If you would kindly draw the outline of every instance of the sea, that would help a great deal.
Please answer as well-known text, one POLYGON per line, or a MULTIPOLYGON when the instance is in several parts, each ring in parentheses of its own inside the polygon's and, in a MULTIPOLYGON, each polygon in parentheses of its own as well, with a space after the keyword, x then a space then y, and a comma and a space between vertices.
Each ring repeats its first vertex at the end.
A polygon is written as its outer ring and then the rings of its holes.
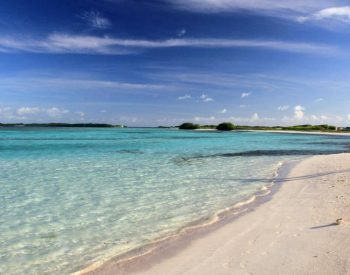
POLYGON ((252 197, 256 192, 272 185, 280 165, 314 155, 348 152, 350 147, 350 138, 337 136, 257 132, 184 131, 175 129, 130 128, 51 128, 5 127, 0 129, 0 274, 71 274, 94 264, 128 252, 151 243, 158 239, 173 235, 198 221, 207 221, 214 218, 218 213, 252 197))

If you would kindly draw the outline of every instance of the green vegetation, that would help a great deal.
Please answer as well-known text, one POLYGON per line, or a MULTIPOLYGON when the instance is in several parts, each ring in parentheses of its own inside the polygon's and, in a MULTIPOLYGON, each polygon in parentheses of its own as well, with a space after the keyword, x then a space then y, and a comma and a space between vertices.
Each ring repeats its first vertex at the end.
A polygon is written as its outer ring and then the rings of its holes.
POLYGON ((320 125, 311 125, 307 124, 303 125, 289 126, 283 127, 285 126, 253 126, 235 125, 229 122, 225 122, 218 125, 201 125, 190 123, 184 123, 177 128, 182 129, 188 130, 205 129, 216 129, 222 131, 228 131, 235 130, 242 131, 257 130, 280 131, 304 131, 308 132, 312 131, 325 132, 343 132, 350 131, 350 127, 344 128, 337 128, 336 126, 324 124, 320 125))
POLYGON ((284 127, 281 129, 286 130, 303 131, 335 131, 337 128, 335 126, 324 124, 326 125, 300 125, 288 127, 284 127))
POLYGON ((5 124, 0 123, 0 127, 78 127, 97 128, 122 128, 126 126, 120 125, 101 124, 95 123, 79 123, 75 124, 63 123, 42 123, 44 124, 39 123, 25 124, 21 123, 5 124))
POLYGON ((199 125, 200 129, 216 129, 217 125, 200 125, 200 127, 199 125))
POLYGON ((216 127, 217 130, 222 131, 231 131, 235 129, 235 125, 229 122, 225 122, 220 124, 216 127))
POLYGON ((184 123, 180 125, 179 128, 179 129, 186 130, 193 130, 198 129, 201 127, 197 124, 189 123, 184 123))

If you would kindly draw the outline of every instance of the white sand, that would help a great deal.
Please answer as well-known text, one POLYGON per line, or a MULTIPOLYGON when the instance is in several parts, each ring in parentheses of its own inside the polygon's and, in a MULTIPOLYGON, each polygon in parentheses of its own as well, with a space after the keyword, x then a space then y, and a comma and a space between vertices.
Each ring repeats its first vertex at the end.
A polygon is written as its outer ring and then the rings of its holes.
POLYGON ((311 131, 301 131, 283 130, 247 130, 245 131, 256 132, 263 132, 274 133, 299 134, 319 135, 326 135, 343 136, 350 136, 350 132, 329 132, 311 131))
MULTIPOLYGON (((280 190, 276 192, 271 200, 257 207, 254 211, 250 212, 227 224, 203 236, 192 241, 186 246, 160 260, 144 266, 130 269, 126 274, 149 274, 153 275, 190 274, 206 275, 233 274, 350 274, 350 154, 338 154, 340 155, 317 156, 306 159, 295 166, 287 177, 280 190), (343 218, 344 222, 339 225, 334 224, 338 218, 343 218)), ((115 274, 124 273, 111 262, 103 267, 95 270, 94 274, 115 274)))

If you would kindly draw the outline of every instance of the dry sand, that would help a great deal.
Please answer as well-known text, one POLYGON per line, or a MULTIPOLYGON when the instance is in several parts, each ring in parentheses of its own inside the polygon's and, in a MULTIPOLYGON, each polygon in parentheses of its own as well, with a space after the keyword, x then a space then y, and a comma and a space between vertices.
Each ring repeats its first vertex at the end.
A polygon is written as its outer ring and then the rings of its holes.
POLYGON ((273 133, 298 134, 318 135, 326 135, 343 136, 350 136, 350 132, 329 132, 311 131, 301 131, 283 130, 248 130, 246 131, 257 132, 262 132, 273 133))
POLYGON ((200 237, 191 240, 180 249, 175 249, 171 252, 165 250, 159 255, 143 262, 133 262, 125 269, 111 260, 90 274, 140 274, 165 275, 177 274, 215 275, 224 274, 350 274, 350 154, 338 154, 340 155, 315 156, 300 162, 293 168, 278 191, 273 195, 272 199, 262 204, 250 212, 243 215, 231 222, 225 224, 200 237), (338 225, 335 221, 340 218, 344 220, 338 225))

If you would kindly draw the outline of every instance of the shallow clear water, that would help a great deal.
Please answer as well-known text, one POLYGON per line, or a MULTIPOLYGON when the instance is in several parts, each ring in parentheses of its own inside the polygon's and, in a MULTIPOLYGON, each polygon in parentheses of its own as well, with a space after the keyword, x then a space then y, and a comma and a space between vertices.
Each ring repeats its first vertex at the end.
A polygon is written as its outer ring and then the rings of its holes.
POLYGON ((172 233, 190 222, 207 217, 248 197, 270 181, 280 162, 300 158, 305 155, 348 151, 350 140, 346 138, 328 136, 243 132, 234 133, 181 131, 165 129, 95 129, 61 128, 0 128, 0 274, 70 274, 98 260, 118 254, 148 243, 156 238, 172 233))

